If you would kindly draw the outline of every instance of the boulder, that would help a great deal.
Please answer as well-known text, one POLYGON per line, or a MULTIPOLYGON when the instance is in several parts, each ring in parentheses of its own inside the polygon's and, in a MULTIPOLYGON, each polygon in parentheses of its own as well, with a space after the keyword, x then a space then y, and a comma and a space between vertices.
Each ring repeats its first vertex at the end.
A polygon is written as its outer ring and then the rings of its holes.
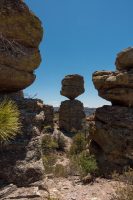
POLYGON ((85 89, 84 91, 84 80, 82 76, 75 74, 73 75, 69 75, 65 76, 65 77, 62 81, 62 88, 60 93, 62 93, 60 94, 70 99, 70 100, 74 100, 77 97, 83 93, 84 93, 85 89))
POLYGON ((19 0, 1 0, 0 3, 0 60, 0 72, 1 76, 0 81, 0 92, 16 92, 20 90, 24 89, 33 83, 35 79, 34 70, 40 65, 41 59, 40 53, 38 47, 43 35, 43 31, 40 20, 31 12, 23 1, 19 0))
POLYGON ((116 60, 115 64, 117 69, 120 70, 128 70, 133 69, 133 47, 128 47, 130 48, 125 49, 118 54, 116 60))
POLYGON ((114 72, 108 71, 101 71, 99 72, 95 72, 93 75, 93 82, 95 86, 95 87, 98 91, 99 96, 100 96, 105 99, 111 101, 114 106, 114 104, 119 105, 121 105, 131 107, 133 107, 133 71, 118 71, 114 72))
POLYGON ((89 137, 91 140, 90 150, 92 154, 95 154, 98 160, 101 163, 102 167, 105 163, 103 162, 108 162, 108 165, 103 166, 109 168, 114 165, 116 167, 122 167, 130 165, 133 166, 133 113, 133 108, 124 107, 118 106, 104 106, 102 107, 97 109, 95 113, 95 117, 93 119, 90 123, 89 132, 90 133, 89 137))
POLYGON ((83 121, 85 118, 84 108, 82 103, 80 101, 76 100, 67 100, 63 102, 62 102, 60 107, 59 114, 59 125, 60 129, 61 129, 69 132, 74 131, 72 132, 80 130, 83 128, 82 125, 83 121))

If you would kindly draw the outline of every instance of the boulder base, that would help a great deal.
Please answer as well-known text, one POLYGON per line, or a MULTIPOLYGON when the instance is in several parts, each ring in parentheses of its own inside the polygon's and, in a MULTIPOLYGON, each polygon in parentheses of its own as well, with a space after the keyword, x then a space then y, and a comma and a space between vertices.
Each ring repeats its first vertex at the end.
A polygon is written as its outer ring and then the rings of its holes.
POLYGON ((83 121, 85 118, 84 108, 82 103, 80 101, 76 100, 67 100, 63 102, 62 102, 60 107, 59 114, 59 125, 60 129, 67 131, 74 131, 81 130, 83 128, 82 125, 83 121))

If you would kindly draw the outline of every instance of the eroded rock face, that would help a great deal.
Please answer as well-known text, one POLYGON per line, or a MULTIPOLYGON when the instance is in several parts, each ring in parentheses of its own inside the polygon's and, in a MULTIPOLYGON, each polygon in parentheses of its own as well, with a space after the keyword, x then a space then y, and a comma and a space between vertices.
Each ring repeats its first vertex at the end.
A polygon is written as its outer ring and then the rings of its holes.
POLYGON ((62 95, 70 99, 70 100, 74 100, 77 97, 83 93, 84 93, 84 80, 82 76, 75 74, 74 75, 70 75, 64 76, 66 77, 62 80, 62 84, 61 95, 62 95))
POLYGON ((108 161, 110 165, 106 167, 110 167, 111 164, 112 165, 120 166, 131 165, 133 166, 133 108, 124 107, 118 106, 104 106, 96 110, 94 119, 90 122, 90 138, 92 139, 92 143, 90 149, 92 154, 95 154, 103 166, 104 161, 108 161))
MULTIPOLYGON (((25 99, 21 96, 20 95, 20 99, 19 96, 16 98, 16 102, 20 111, 21 115, 22 128, 21 132, 14 140, 7 144, 3 145, 0 146, 0 182, 13 183, 17 185, 18 186, 25 186, 29 184, 42 179, 44 175, 44 170, 41 157, 41 141, 43 133, 44 124, 46 123, 45 120, 50 118, 47 115, 46 109, 45 106, 41 100, 37 99, 25 99)), ((15 100, 15 95, 13 99, 15 100)), ((48 110, 48 105, 47 108, 48 110)))
POLYGON ((129 107, 133 106, 133 71, 131 70, 129 71, 115 71, 117 72, 105 71, 95 72, 93 75, 93 82, 95 86, 95 87, 98 91, 100 97, 101 96, 103 98, 112 102, 112 104, 122 105, 125 106, 129 106, 129 107))
POLYGON ((67 101, 62 102, 60 107, 59 114, 59 125, 60 129, 70 132, 73 131, 81 130, 83 128, 82 125, 83 121, 85 118, 84 108, 82 103, 80 101, 76 100, 65 100, 67 101))
POLYGON ((115 65, 116 63, 116 68, 119 70, 126 70, 124 69, 128 70, 133 69, 133 47, 128 47, 130 48, 125 49, 118 54, 116 60, 115 65))
POLYGON ((40 53, 38 47, 40 42, 42 38, 43 32, 40 21, 34 14, 30 12, 28 8, 23 1, 19 0, 1 0, 0 3, 0 72, 1 76, 0 81, 0 92, 16 92, 23 89, 32 84, 35 79, 34 70, 40 65, 41 59, 40 53))

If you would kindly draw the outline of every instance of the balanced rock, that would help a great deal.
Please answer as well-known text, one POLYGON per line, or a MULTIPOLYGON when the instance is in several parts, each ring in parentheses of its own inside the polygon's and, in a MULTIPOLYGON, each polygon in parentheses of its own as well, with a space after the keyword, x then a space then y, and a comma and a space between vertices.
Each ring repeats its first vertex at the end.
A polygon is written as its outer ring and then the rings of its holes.
POLYGON ((82 76, 75 74, 73 75, 69 75, 65 76, 65 77, 62 81, 62 88, 60 94, 61 92, 61 96, 62 95, 70 99, 70 100, 74 100, 77 97, 83 93, 84 93, 84 80, 82 76))
POLYGON ((101 71, 99 72, 95 72, 93 75, 93 82, 95 86, 95 87, 98 91, 99 95, 100 96, 105 99, 111 101, 114 106, 114 104, 126 106, 133 107, 133 71, 118 71, 114 72, 108 71, 101 71))
POLYGON ((109 165, 105 165, 104 167, 108 167, 109 168, 115 166, 122 167, 128 165, 132 165, 133 167, 133 108, 124 107, 118 106, 104 106, 102 107, 97 109, 95 113, 95 117, 93 119, 90 123, 90 130, 89 130, 91 142, 90 150, 92 154, 95 154, 99 162, 103 165, 105 164, 104 161, 109 163, 109 165))
POLYGON ((81 130, 83 128, 82 125, 83 121, 85 118, 84 108, 82 103, 80 101, 76 100, 65 100, 67 101, 62 102, 60 107, 59 114, 59 125, 60 129, 70 132, 73 131, 81 130))
POLYGON ((32 84, 35 79, 34 70, 40 65, 41 59, 40 53, 38 47, 43 35, 43 31, 40 20, 30 11, 23 1, 19 0, 1 0, 0 3, 0 60, 0 72, 1 76, 0 81, 0 92, 16 92, 23 89, 32 84))
POLYGON ((133 47, 128 47, 130 48, 125 49, 118 54, 116 60, 116 62, 115 63, 118 70, 128 70, 133 69, 133 47))

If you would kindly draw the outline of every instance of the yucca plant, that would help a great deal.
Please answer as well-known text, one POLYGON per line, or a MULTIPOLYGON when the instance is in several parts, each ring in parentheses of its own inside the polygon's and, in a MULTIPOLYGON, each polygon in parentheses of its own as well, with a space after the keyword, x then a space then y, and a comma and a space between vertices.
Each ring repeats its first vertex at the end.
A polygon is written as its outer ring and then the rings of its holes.
POLYGON ((19 131, 20 131, 21 125, 20 120, 19 122, 20 113, 17 107, 17 106, 14 101, 8 99, 4 99, 0 104, 0 142, 6 141, 10 141, 9 140, 14 138, 19 131))

